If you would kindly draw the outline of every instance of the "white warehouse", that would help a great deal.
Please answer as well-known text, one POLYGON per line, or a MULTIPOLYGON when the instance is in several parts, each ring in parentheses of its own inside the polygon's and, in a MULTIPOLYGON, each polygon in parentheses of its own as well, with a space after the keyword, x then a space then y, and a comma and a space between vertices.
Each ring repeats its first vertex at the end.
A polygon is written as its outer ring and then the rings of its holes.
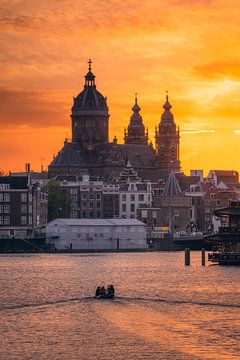
POLYGON ((146 249, 146 225, 141 221, 134 219, 55 219, 47 224, 46 229, 46 233, 47 243, 51 243, 57 250, 89 251, 116 250, 142 250, 146 249))

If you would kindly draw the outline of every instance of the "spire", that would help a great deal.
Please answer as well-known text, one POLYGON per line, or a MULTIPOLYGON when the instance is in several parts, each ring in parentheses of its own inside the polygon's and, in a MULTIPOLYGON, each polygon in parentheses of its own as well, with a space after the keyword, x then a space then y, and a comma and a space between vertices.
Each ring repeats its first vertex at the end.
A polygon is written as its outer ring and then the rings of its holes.
POLYGON ((88 70, 91 71, 91 67, 92 61, 90 58, 88 61, 89 66, 88 70))
POLYGON ((135 93, 135 103, 133 107, 132 108, 133 112, 137 114, 139 113, 141 109, 138 104, 137 101, 137 93, 135 93))
POLYGON ((179 196, 181 193, 182 192, 178 182, 175 175, 174 171, 171 171, 170 173, 167 181, 163 191, 162 196, 179 196))
POLYGON ((85 77, 85 87, 95 87, 95 76, 92 72, 92 66, 91 68, 92 62, 92 61, 90 58, 88 61, 88 72, 85 77))
POLYGON ((166 111, 170 111, 171 107, 172 107, 171 104, 170 104, 168 99, 169 99, 168 95, 168 91, 166 91, 166 101, 164 105, 163 106, 164 110, 166 111))
POLYGON ((141 109, 138 103, 137 93, 135 93, 135 102, 132 108, 133 113, 130 119, 130 122, 128 126, 128 130, 124 132, 124 138, 125 144, 130 144, 147 145, 148 143, 148 135, 145 131, 145 127, 143 123, 142 118, 139 112, 140 112, 141 109))

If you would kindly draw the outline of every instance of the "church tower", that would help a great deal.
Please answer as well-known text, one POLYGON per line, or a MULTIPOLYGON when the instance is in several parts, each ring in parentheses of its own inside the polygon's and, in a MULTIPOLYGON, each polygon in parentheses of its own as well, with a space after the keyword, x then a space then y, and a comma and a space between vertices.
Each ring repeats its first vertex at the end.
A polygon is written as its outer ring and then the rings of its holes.
POLYGON ((88 72, 85 77, 85 83, 83 91, 79 93, 77 97, 74 97, 74 101, 71 114, 72 122, 72 142, 80 144, 83 149, 93 150, 96 145, 108 142, 108 131, 109 116, 106 98, 96 89, 95 80, 95 76, 92 72, 91 66, 92 62, 90 59, 88 62, 89 65, 88 72))
POLYGON ((167 170, 180 171, 179 148, 179 141, 180 137, 179 133, 179 129, 180 128, 176 129, 176 125, 174 121, 174 117, 170 110, 172 106, 169 102, 167 94, 165 104, 163 105, 164 111, 161 117, 161 121, 155 131, 156 151, 157 155, 156 156, 156 166, 161 169, 167 170))
POLYGON ((142 118, 140 114, 139 113, 141 109, 138 104, 137 101, 137 94, 135 98, 135 103, 133 107, 132 108, 133 113, 130 119, 130 121, 127 132, 125 128, 124 133, 124 140, 125 144, 127 144, 148 145, 148 131, 145 131, 145 127, 143 124, 142 118))

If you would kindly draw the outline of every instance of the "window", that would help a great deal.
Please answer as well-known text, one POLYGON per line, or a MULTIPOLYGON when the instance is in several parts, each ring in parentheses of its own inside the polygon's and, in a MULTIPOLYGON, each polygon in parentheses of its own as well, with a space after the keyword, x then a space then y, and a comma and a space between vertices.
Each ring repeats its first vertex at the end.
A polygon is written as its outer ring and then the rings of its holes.
POLYGON ((126 194, 122 194, 122 201, 126 201, 126 194))
POLYGON ((9 193, 5 193, 4 196, 4 202, 9 202, 10 200, 10 194, 9 193))
POLYGON ((21 225, 26 225, 27 223, 27 217, 25 216, 21 216, 21 225))
POLYGON ((82 201, 83 200, 87 200, 87 195, 88 194, 85 193, 81 194, 82 201))
POLYGON ((131 184, 131 188, 130 186, 131 190, 134 190, 135 186, 134 184, 131 184))
POLYGON ((29 214, 33 213, 32 212, 32 205, 29 205, 29 214))
POLYGON ((97 218, 100 218, 101 216, 101 214, 98 210, 97 212, 97 218))
POLYGON ((78 207, 77 203, 72 203, 71 206, 71 210, 77 210, 78 208, 78 207))
POLYGON ((10 205, 4 205, 4 213, 10 213, 10 205))
POLYGON ((101 208, 101 203, 99 202, 97 202, 96 205, 97 208, 101 208))
POLYGON ((155 211, 152 212, 152 217, 156 219, 157 215, 157 212, 155 211))
POLYGON ((86 209, 87 207, 87 203, 85 202, 82 203, 82 208, 86 209))
POLYGON ((72 211, 71 214, 71 218, 75 218, 73 219, 78 218, 78 211, 72 211))
POLYGON ((29 194, 29 202, 32 202, 32 194, 29 194))
POLYGON ((139 201, 144 201, 144 195, 143 194, 139 194, 138 197, 139 201))
POLYGON ((29 216, 29 225, 32 225, 32 216, 29 216))
POLYGON ((142 210, 141 213, 141 218, 147 218, 147 210, 142 210))
POLYGON ((131 207, 131 212, 135 212, 135 204, 131 204, 131 206, 130 209, 131 207))
POLYGON ((179 209, 174 209, 174 216, 179 216, 179 209))
POLYGON ((99 200, 101 199, 101 194, 96 194, 96 199, 99 200))
POLYGON ((86 218, 86 212, 84 212, 86 211, 82 212, 82 218, 86 218))
POLYGON ((0 193, 0 202, 4 201, 3 200, 3 193, 0 193))
POLYGON ((89 208, 93 209, 94 205, 94 203, 92 202, 89 203, 89 208))
POLYGON ((94 194, 92 193, 89 194, 89 199, 93 200, 94 198, 94 194))
POLYGON ((10 225, 10 216, 4 216, 4 225, 10 225))
POLYGON ((131 201, 135 201, 135 195, 133 194, 131 194, 130 199, 131 201))
POLYGON ((95 217, 93 215, 93 212, 91 210, 89 213, 89 217, 91 218, 95 217))
POLYGON ((0 225, 3 225, 3 216, 0 216, 0 225))
POLYGON ((126 212, 126 204, 122 204, 122 212, 126 212))
POLYGON ((78 201, 78 197, 75 195, 73 196, 71 196, 71 201, 76 203, 78 201))
POLYGON ((27 200, 27 194, 25 193, 21 193, 21 202, 26 202, 27 200))
POLYGON ((21 213, 26 213, 27 211, 27 206, 25 205, 21 205, 21 213))
POLYGON ((77 188, 70 188, 70 194, 72 195, 76 195, 77 193, 77 188))
POLYGON ((0 204, 0 213, 3 213, 3 205, 0 204))
POLYGON ((9 189, 10 187, 10 185, 8 184, 0 184, 0 189, 9 189))

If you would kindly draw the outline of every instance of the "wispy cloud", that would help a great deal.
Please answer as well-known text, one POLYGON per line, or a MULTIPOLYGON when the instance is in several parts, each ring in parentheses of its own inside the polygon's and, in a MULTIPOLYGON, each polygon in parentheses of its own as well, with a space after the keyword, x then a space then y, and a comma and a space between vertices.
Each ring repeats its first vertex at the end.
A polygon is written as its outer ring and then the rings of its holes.
POLYGON ((185 129, 181 130, 181 134, 189 135, 198 134, 212 134, 216 132, 216 130, 211 129, 207 129, 203 130, 205 129, 198 130, 200 129, 184 130, 185 129))

